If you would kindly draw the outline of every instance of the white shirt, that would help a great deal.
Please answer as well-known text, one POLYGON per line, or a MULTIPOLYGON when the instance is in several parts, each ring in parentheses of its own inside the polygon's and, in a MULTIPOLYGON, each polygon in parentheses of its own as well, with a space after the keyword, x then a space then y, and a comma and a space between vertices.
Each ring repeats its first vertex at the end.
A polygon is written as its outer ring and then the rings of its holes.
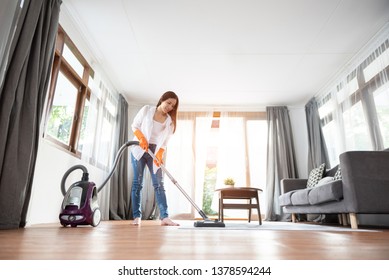
MULTIPOLYGON (((135 117, 131 126, 133 131, 140 130, 143 134, 148 142, 151 143, 152 135, 154 128, 156 128, 155 132, 156 131, 161 131, 153 136, 153 144, 156 144, 156 152, 161 148, 166 149, 166 146, 170 138, 173 133, 173 123, 170 115, 167 115, 167 118, 164 124, 161 124, 162 128, 163 129, 156 127, 153 119, 156 111, 156 106, 145 105, 145 106, 141 108, 135 117)), ((135 144, 132 148, 132 153, 135 159, 139 160, 143 155, 145 151, 135 144)), ((137 137, 135 135, 133 140, 138 141, 137 137)), ((154 170, 156 170, 157 168, 156 164, 154 170)))
POLYGON ((157 121, 153 120, 153 127, 149 142, 151 144, 157 144, 158 142, 158 138, 161 134, 165 128, 166 124, 166 120, 164 123, 161 123, 157 121))

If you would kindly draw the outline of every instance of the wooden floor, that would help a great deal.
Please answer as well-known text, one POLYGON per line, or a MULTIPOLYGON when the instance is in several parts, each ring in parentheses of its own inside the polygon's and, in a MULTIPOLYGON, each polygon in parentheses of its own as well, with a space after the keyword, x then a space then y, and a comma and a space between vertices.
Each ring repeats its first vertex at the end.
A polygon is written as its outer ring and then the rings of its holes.
POLYGON ((199 230, 195 228, 183 230, 176 227, 161 227, 158 221, 143 221, 142 226, 132 226, 129 221, 102 221, 98 227, 84 226, 73 228, 64 228, 57 224, 38 225, 16 230, 0 230, 0 260, 80 260, 180 260, 254 260, 258 259, 271 260, 389 260, 389 230, 348 232, 325 231, 253 230, 199 230))

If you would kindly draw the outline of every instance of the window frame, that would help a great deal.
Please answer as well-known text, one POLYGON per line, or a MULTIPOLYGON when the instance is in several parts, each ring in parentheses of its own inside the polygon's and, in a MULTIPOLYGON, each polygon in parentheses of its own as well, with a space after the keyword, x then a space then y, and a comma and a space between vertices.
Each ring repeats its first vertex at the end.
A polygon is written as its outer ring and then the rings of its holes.
POLYGON ((43 138, 71 154, 81 159, 81 153, 78 149, 78 144, 82 123, 85 104, 86 100, 90 100, 91 90, 88 85, 89 77, 94 77, 94 71, 65 31, 64 30, 61 25, 59 25, 57 35, 50 83, 46 110, 44 118, 43 134, 43 138), (66 144, 51 136, 46 131, 50 117, 54 100, 59 72, 63 74, 65 78, 69 80, 78 90, 74 112, 69 140, 69 144, 66 144), (80 77, 63 55, 65 44, 72 52, 84 68, 82 77, 80 77))

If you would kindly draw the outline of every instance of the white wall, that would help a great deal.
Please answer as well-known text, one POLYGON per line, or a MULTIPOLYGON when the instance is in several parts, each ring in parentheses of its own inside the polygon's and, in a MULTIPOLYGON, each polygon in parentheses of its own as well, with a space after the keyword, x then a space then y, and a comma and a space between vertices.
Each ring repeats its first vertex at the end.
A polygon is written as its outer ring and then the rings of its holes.
MULTIPOLYGON (((39 146, 35 170, 30 203, 27 218, 27 225, 46 223, 54 223, 59 222, 58 216, 60 212, 60 208, 63 200, 63 196, 60 188, 62 178, 65 172, 74 165, 82 164, 88 168, 90 181, 94 182, 98 186, 102 183, 105 177, 102 171, 81 161, 77 158, 62 150, 45 140, 41 139, 39 146)), ((70 174, 66 181, 66 189, 73 183, 81 179, 82 171, 76 170, 70 174)), ((98 205, 102 205, 101 200, 98 205)))

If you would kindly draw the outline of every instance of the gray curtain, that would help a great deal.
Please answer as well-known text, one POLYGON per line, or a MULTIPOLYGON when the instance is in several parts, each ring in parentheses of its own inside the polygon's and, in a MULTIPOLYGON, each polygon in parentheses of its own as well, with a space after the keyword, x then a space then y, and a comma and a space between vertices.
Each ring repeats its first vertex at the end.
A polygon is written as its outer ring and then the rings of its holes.
POLYGON ((52 64, 60 10, 61 0, 25 0, 16 27, 14 35, 9 51, 9 55, 3 83, 0 89, 0 229, 24 227, 26 223, 26 216, 30 199, 39 137, 39 130, 43 107, 46 96, 52 64))
POLYGON ((1 25, 0 32, 0 88, 3 82, 3 81, 9 53, 10 45, 11 45, 14 34, 16 23, 18 21, 21 10, 20 5, 21 0, 15 1, 17 0, 2 0, 0 3, 0 27, 1 25))
POLYGON ((318 110, 318 106, 315 98, 312 98, 305 106, 306 115, 306 119, 308 134, 308 174, 314 168, 318 167, 320 164, 325 163, 327 168, 329 168, 329 162, 327 150, 323 133, 321 127, 319 114, 318 110))
POLYGON ((267 207, 265 215, 267 221, 273 221, 286 219, 282 215, 282 210, 279 204, 278 198, 280 194, 280 180, 284 178, 297 178, 298 176, 297 166, 295 160, 295 154, 291 127, 288 109, 284 106, 278 107, 266 107, 268 128, 267 167, 266 195, 267 203, 267 207))
MULTIPOLYGON (((109 216, 110 220, 114 220, 129 219, 130 207, 130 196, 128 182, 128 149, 124 150, 120 160, 117 165, 116 171, 113 174, 110 183, 110 195, 109 216)), ((128 103, 120 93, 119 98, 119 103, 117 121, 118 124, 117 129, 118 140, 115 146, 115 150, 118 151, 122 145, 128 141, 128 103)))

